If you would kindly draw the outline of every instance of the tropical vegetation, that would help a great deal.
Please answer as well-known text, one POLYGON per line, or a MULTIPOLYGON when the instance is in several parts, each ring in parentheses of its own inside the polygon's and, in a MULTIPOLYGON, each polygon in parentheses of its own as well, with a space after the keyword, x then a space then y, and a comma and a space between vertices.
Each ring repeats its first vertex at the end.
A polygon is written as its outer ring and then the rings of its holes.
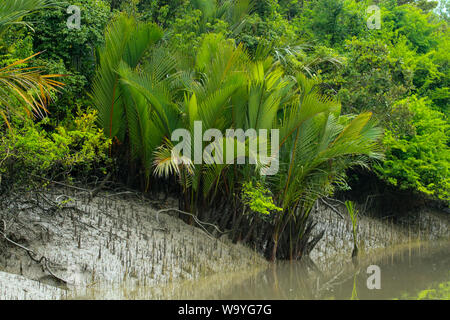
MULTIPOLYGON (((74 183, 108 177, 151 196, 163 190, 179 197, 179 209, 190 214, 182 217, 192 224, 192 217, 218 227, 213 230, 228 230, 233 241, 241 241, 262 252, 270 259, 298 259, 308 254, 321 238, 311 218, 313 207, 319 199, 350 190, 353 185, 348 173, 363 181, 368 171, 387 192, 401 192, 445 206, 450 204, 449 100, 448 1, 381 0, 375 3, 381 11, 380 29, 367 28, 369 1, 341 0, 270 0, 260 1, 208 0, 79 0, 71 4, 80 7, 80 28, 70 29, 66 26, 68 4, 50 0, 7 0, 0 4, 0 174, 0 190, 8 190, 18 183, 35 183, 32 178, 74 183), (249 156, 243 165, 227 156, 223 162, 209 161, 198 163, 184 154, 178 153, 172 136, 180 128, 194 137, 197 123, 201 123, 201 137, 207 132, 216 132, 199 148, 208 150, 213 160, 242 144, 247 152, 252 139, 265 142, 265 149, 249 156), (239 142, 237 138, 212 139, 230 129, 255 130, 256 135, 239 142), (274 163, 278 169, 275 175, 265 175, 263 171, 274 163), (277 137, 279 144, 268 143, 277 137), (270 157, 261 157, 263 150, 270 157)), ((351 216, 354 212, 354 237, 356 249, 356 210, 351 202, 346 202, 351 216)), ((197 152, 194 141, 188 141, 193 155, 197 152)))

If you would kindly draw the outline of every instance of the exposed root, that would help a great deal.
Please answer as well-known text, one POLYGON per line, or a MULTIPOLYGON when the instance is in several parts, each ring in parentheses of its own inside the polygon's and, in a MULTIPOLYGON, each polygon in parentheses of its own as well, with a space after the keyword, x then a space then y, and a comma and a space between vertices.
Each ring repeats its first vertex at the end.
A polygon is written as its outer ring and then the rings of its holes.
POLYGON ((339 215, 340 218, 344 219, 343 215, 342 215, 338 209, 329 203, 327 202, 322 198, 320 198, 320 201, 324 204, 334 212, 339 215))
POLYGON ((221 234, 223 234, 227 233, 220 230, 216 225, 209 223, 200 221, 196 216, 190 213, 174 208, 169 208, 165 209, 162 209, 156 212, 156 218, 159 224, 159 213, 168 212, 172 211, 184 214, 192 217, 195 222, 200 226, 211 239, 215 238, 208 232, 204 226, 204 225, 208 225, 211 226, 217 231, 221 234))
POLYGON ((35 262, 41 265, 45 271, 47 271, 57 282, 62 283, 66 286, 69 282, 65 280, 58 276, 53 272, 49 266, 49 262, 48 258, 42 255, 39 259, 35 258, 39 256, 38 254, 37 254, 32 250, 14 241, 7 237, 6 232, 6 220, 2 219, 4 231, 0 231, 0 233, 6 241, 26 251, 26 252, 31 259, 35 262))

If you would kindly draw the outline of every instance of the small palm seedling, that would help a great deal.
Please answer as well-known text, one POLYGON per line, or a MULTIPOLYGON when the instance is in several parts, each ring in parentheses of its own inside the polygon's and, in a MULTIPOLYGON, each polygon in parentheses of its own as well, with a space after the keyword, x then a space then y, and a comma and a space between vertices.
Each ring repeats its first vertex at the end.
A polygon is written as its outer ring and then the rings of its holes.
POLYGON ((352 224, 353 239, 354 243, 354 247, 352 253, 352 258, 354 259, 356 258, 358 254, 357 239, 357 221, 358 211, 355 209, 354 204, 352 201, 345 201, 345 204, 351 220, 352 224))

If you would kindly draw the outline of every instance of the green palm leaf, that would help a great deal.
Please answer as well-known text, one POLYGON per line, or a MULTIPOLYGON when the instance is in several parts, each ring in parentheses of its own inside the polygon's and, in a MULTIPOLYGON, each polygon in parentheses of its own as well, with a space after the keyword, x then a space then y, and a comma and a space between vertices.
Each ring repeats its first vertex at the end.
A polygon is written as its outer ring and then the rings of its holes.
POLYGON ((58 2, 51 0, 2 0, 0 4, 0 35, 10 26, 16 24, 26 25, 28 27, 32 29, 31 23, 25 19, 31 14, 39 10, 58 6, 58 2))
POLYGON ((124 15, 120 15, 107 27, 105 38, 105 45, 99 51, 99 60, 97 73, 93 83, 93 90, 92 97, 99 114, 98 120, 105 133, 111 138, 118 137, 119 140, 123 140, 125 135, 124 104, 121 88, 119 84, 119 74, 117 73, 119 66, 122 62, 129 66, 132 69, 136 68, 144 53, 162 37, 162 32, 160 28, 153 24, 149 23, 137 23, 135 20, 124 15))

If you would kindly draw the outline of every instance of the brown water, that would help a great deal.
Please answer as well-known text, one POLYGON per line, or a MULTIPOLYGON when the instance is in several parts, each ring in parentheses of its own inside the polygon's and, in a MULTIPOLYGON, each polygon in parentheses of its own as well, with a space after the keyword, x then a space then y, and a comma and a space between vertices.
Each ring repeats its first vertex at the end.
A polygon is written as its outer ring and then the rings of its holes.
POLYGON ((261 272, 236 274, 223 274, 197 280, 168 286, 162 291, 146 297, 160 299, 353 299, 389 299, 415 297, 422 290, 437 287, 439 283, 450 281, 450 242, 431 245, 410 246, 405 248, 385 250, 361 258, 360 264, 356 268, 351 262, 332 268, 327 267, 331 272, 321 272, 321 266, 315 266, 310 263, 278 263, 261 272), (367 274, 367 267, 374 264, 380 267, 381 283, 381 289, 367 289, 367 279, 371 274, 367 274))
POLYGON ((446 293, 439 298, 449 299, 450 267, 450 242, 441 242, 432 244, 411 244, 401 247, 379 250, 368 255, 362 254, 358 266, 354 265, 350 259, 345 258, 340 265, 315 265, 312 261, 294 262, 287 262, 272 264, 265 268, 228 273, 218 273, 212 276, 202 277, 196 280, 175 281, 171 284, 155 287, 148 287, 142 286, 134 287, 123 285, 118 288, 94 288, 89 292, 85 292, 80 296, 75 295, 67 298, 100 299, 202 299, 258 300, 277 299, 413 299, 426 289, 435 289, 444 283, 447 289, 446 293), (369 275, 366 268, 371 265, 377 265, 380 269, 380 289, 368 289, 367 282, 369 275))

